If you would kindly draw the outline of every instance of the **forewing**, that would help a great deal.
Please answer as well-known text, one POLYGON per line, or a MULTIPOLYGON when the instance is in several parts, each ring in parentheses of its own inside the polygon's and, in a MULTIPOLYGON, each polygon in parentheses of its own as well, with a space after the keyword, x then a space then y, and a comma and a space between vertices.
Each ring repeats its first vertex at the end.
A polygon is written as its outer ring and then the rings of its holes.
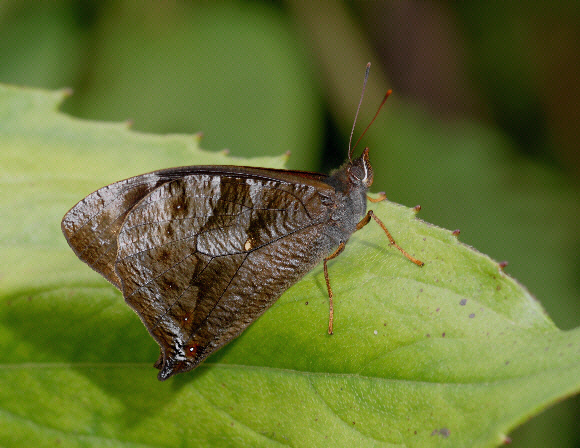
POLYGON ((127 213, 118 238, 116 269, 126 301, 140 316, 149 331, 161 347, 161 354, 156 366, 160 369, 159 378, 163 380, 174 374, 194 368, 211 353, 238 335, 271 305, 283 292, 323 258, 320 240, 321 226, 328 218, 326 207, 322 205, 318 189, 309 182, 296 183, 259 177, 242 177, 220 173, 187 175, 161 185, 145 197, 127 213))

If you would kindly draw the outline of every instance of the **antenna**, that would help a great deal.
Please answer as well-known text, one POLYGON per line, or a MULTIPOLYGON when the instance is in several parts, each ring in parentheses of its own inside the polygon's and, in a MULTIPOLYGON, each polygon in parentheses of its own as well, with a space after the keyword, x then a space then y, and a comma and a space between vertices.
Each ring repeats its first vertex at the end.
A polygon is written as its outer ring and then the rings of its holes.
MULTIPOLYGON (((382 108, 386 102, 388 98, 392 92, 392 89, 389 89, 386 93, 375 115, 369 124, 359 138, 355 144, 353 148, 354 150, 358 144, 365 134, 370 127, 378 116, 382 108)), ((350 152, 350 148, 349 146, 349 150, 350 152)))
POLYGON ((357 119, 362 102, 369 74, 371 63, 369 62, 366 66, 365 75, 361 95, 355 116, 350 136, 349 142, 348 153, 348 158, 351 162, 351 152, 352 154, 351 145, 352 139, 357 119))

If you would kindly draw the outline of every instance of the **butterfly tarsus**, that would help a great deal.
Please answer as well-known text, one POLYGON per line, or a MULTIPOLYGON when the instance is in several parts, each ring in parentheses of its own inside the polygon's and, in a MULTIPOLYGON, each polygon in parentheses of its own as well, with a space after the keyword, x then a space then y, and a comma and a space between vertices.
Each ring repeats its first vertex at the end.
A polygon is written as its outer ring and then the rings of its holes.
POLYGON ((335 251, 330 255, 324 259, 324 274, 328 292, 329 298, 329 317, 328 334, 333 335, 333 314, 334 310, 333 303, 333 294, 332 289, 330 283, 327 265, 327 262, 332 259, 337 257, 345 248, 345 244, 346 243, 342 242, 335 251))
POLYGON ((371 202, 373 203, 377 203, 383 201, 387 199, 386 193, 384 192, 380 192, 378 193, 379 197, 375 199, 367 195, 367 199, 371 202))

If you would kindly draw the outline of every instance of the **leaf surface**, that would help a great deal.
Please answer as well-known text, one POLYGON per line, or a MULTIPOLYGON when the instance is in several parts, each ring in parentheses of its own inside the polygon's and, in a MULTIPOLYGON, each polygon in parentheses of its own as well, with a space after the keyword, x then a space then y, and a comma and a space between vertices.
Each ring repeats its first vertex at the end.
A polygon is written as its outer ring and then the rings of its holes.
POLYGON ((98 187, 136 174, 172 166, 200 164, 232 164, 283 167, 284 157, 242 160, 200 150, 197 137, 181 135, 156 136, 133 133, 124 125, 79 121, 56 112, 64 93, 1 87, 0 92, 1 205, 0 212, 0 443, 4 446, 116 446, 141 447, 206 446, 456 446, 489 447, 499 445, 511 429, 553 403, 580 390, 580 330, 559 331, 527 290, 501 271, 496 262, 459 242, 450 232, 417 220, 412 210, 389 202, 370 204, 401 246, 426 263, 419 269, 391 247, 381 229, 372 222, 351 238, 344 253, 328 264, 335 294, 335 335, 327 335, 328 301, 321 265, 293 287, 245 333, 194 371, 159 384, 153 365, 159 350, 119 292, 75 257, 60 232, 60 219, 71 206, 98 187))

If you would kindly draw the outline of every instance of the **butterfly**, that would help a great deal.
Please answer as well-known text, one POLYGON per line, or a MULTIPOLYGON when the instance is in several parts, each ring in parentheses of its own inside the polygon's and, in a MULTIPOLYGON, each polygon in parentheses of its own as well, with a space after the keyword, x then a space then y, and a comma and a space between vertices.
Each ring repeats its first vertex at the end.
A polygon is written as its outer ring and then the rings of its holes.
MULTIPOLYGON (((365 148, 360 156, 353 160, 349 143, 348 162, 330 175, 302 171, 230 166, 190 166, 160 170, 119 181, 93 192, 76 204, 63 218, 61 227, 66 239, 77 256, 121 291, 128 305, 138 314, 148 331, 161 348, 156 365, 159 380, 165 380, 178 373, 192 370, 211 354, 238 336, 261 315, 291 286, 322 261, 329 298, 329 334, 333 334, 333 295, 326 263, 341 253, 351 235, 373 219, 382 227, 390 241, 404 256, 419 266, 424 264, 398 246, 382 221, 370 210, 366 210, 367 192, 373 181, 373 172, 369 159, 369 149, 365 148)), ((362 100, 370 66, 366 69, 362 100)), ((375 118, 389 95, 389 91, 381 104, 375 118)))

